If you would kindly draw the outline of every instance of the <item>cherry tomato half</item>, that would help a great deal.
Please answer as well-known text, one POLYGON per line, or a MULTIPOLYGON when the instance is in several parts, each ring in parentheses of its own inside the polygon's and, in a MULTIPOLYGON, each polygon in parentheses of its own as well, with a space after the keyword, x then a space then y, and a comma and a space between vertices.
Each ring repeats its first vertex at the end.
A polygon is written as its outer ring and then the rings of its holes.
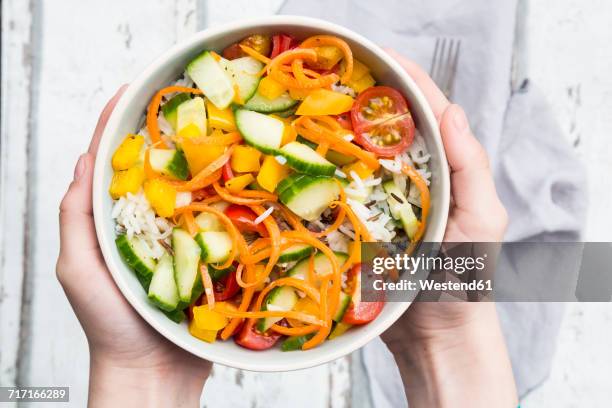
POLYGON ((274 58, 281 53, 286 51, 295 47, 297 44, 294 38, 288 35, 284 34, 277 34, 272 37, 272 50, 270 54, 270 58, 274 58))
POLYGON ((236 277, 236 273, 234 269, 233 271, 229 272, 228 275, 214 283, 214 293, 215 301, 224 301, 229 299, 235 296, 239 292, 240 288, 237 282, 236 277))
POLYGON ((231 204, 226 208, 225 213, 228 217, 238 229, 240 232, 254 232, 264 237, 268 236, 267 230, 263 223, 255 224, 257 216, 251 209, 243 205, 231 204))
POLYGON ((395 89, 384 86, 375 86, 367 89, 359 95, 355 101, 351 110, 351 115, 355 138, 355 142, 378 156, 391 157, 404 152, 413 142, 415 130, 415 125, 404 97, 395 89))
MULTIPOLYGON (((369 302, 360 301, 356 307, 352 301, 342 320, 345 323, 356 325, 360 325, 368 323, 374 320, 381 312, 385 303, 382 299, 381 301, 369 302)), ((353 266, 349 272, 348 277, 348 285, 351 290, 352 295, 357 291, 361 291, 361 264, 359 263, 353 266)))
POLYGON ((234 338, 235 342, 241 346, 253 350, 263 350, 271 348, 279 339, 281 335, 272 331, 268 334, 263 334, 257 331, 255 327, 256 319, 248 319, 244 324, 241 330, 234 338))

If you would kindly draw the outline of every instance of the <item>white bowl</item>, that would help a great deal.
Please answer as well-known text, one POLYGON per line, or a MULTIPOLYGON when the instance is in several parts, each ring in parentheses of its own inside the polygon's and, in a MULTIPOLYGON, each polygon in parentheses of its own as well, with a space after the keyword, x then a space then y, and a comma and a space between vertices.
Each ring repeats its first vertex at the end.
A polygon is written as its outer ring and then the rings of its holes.
POLYGON ((127 133, 136 131, 149 101, 157 90, 175 81, 183 72, 187 63, 203 49, 221 50, 226 46, 250 34, 285 32, 301 38, 316 34, 328 33, 340 36, 349 43, 356 57, 367 64, 379 82, 399 89, 408 99, 414 118, 431 154, 432 180, 432 209, 424 240, 432 242, 441 242, 446 225, 450 193, 448 168, 436 120, 424 96, 400 65, 376 45, 358 34, 343 27, 322 20, 295 16, 274 16, 235 22, 204 30, 170 49, 152 63, 130 84, 115 108, 102 137, 96 159, 93 189, 93 208, 98 239, 104 258, 118 287, 129 302, 146 321, 171 342, 200 357, 224 365, 253 371, 285 371, 307 368, 332 361, 358 349, 380 334, 396 321, 408 307, 410 303, 387 303, 381 314, 371 323, 351 330, 344 335, 308 351, 283 352, 276 348, 264 351, 252 351, 238 346, 232 341, 219 341, 209 344, 191 336, 185 323, 178 325, 174 323, 148 302, 146 294, 134 274, 121 259, 115 245, 114 221, 111 216, 112 201, 107 191, 113 174, 110 164, 112 154, 127 133))

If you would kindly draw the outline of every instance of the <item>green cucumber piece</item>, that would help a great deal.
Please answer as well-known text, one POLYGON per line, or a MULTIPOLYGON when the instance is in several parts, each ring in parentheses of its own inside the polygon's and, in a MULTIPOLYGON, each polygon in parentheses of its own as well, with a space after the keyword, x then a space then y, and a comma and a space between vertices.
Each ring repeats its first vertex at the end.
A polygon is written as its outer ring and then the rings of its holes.
POLYGON ((343 166, 352 163, 356 161, 356 157, 345 155, 336 151, 332 150, 329 150, 326 155, 326 159, 328 160, 332 163, 338 166, 343 166))
POLYGON ((351 296, 341 291, 339 297, 339 301, 337 310, 334 316, 333 317, 333 321, 337 322, 341 322, 350 304, 351 300, 351 296))
POLYGON ((341 322, 337 322, 339 323, 334 324, 334 327, 332 331, 328 337, 329 340, 331 340, 338 337, 343 334, 349 329, 353 326, 350 324, 345 323, 341 322))
POLYGON ((192 124, 196 125, 200 131, 200 135, 206 135, 207 125, 206 109, 205 108, 204 99, 200 97, 195 97, 180 104, 177 109, 177 115, 176 130, 177 132, 189 125, 192 124))
POLYGON ((277 116, 283 118, 288 118, 295 115, 295 113, 297 110, 298 105, 295 105, 290 108, 286 110, 273 113, 277 116))
POLYGON ((145 245, 139 237, 133 235, 130 239, 127 235, 123 234, 118 236, 116 239, 116 244, 120 254, 129 267, 134 270, 138 279, 143 287, 148 291, 152 277, 153 277, 156 264, 154 258, 149 255, 143 245, 145 245))
POLYGON ((301 350, 303 345, 314 336, 314 333, 301 336, 293 336, 289 337, 282 343, 281 348, 282 352, 290 351, 301 350))
POLYGON ((176 309, 179 302, 179 295, 174 276, 173 257, 166 252, 159 260, 156 266, 148 291, 148 298, 159 308, 168 312, 176 309))
POLYGON ((284 191, 286 190, 294 184, 300 182, 298 181, 305 177, 306 176, 298 173, 294 173, 292 174, 280 181, 275 190, 278 195, 279 195, 284 191))
MULTIPOLYGON (((332 273, 332 267, 329 259, 324 253, 318 252, 314 258, 314 269, 316 274, 320 276, 324 276, 332 273)), ((304 280, 308 274, 310 259, 303 259, 287 272, 287 276, 304 280)), ((341 266, 345 263, 348 258, 348 254, 341 252, 334 252, 338 265, 341 266)))
POLYGON ((235 94, 233 83, 231 79, 212 54, 208 51, 204 51, 190 62, 187 66, 186 70, 188 74, 197 86, 212 103, 219 109, 225 109, 231 104, 234 98, 235 94))
POLYGON ((245 109, 263 113, 271 113, 287 111, 296 105, 298 101, 291 98, 287 91, 276 98, 271 100, 256 92, 247 102, 244 106, 245 109))
POLYGON ((224 225, 215 214, 202 212, 197 216, 195 217, 195 221, 197 225, 201 231, 225 231, 224 225))
POLYGON ((304 144, 297 142, 290 142, 282 147, 278 152, 281 155, 286 158, 287 164, 298 172, 315 176, 332 176, 335 172, 336 166, 317 153, 315 150, 304 144))
POLYGON ((150 149, 149 154, 149 161, 152 169, 156 172, 160 173, 161 175, 181 180, 186 180, 189 173, 188 168, 188 164, 182 151, 173 149, 150 149))
POLYGON ((264 114, 243 109, 237 109, 235 112, 235 118, 237 127, 247 144, 251 145, 266 154, 275 154, 281 143, 284 131, 284 123, 279 119, 268 116, 264 114))
MULTIPOLYGON (((283 286, 281 287, 277 287, 271 290, 264 301, 262 310, 287 311, 292 310, 298 300, 298 297, 293 288, 288 286, 283 286)), ((283 319, 280 317, 269 317, 265 318, 259 319, 257 326, 258 330, 263 333, 269 329, 274 324, 283 319)))
POLYGON ((232 60, 221 59, 219 63, 225 70, 230 77, 232 81, 238 89, 239 100, 246 102, 254 95, 258 87, 260 80, 259 72, 263 69, 264 64, 251 57, 248 56, 232 60))
POLYGON ((201 251, 199 246, 189 233, 179 228, 175 228, 172 233, 172 245, 174 252, 174 262, 175 280, 177 285, 180 301, 190 303, 193 297, 198 288, 198 282, 201 287, 201 280, 198 268, 201 251))
POLYGON ((303 175, 298 179, 296 178, 294 182, 284 188, 279 194, 280 201, 284 204, 297 215, 308 221, 313 221, 319 218, 322 212, 329 207, 330 203, 338 198, 340 192, 340 188, 334 179, 330 177, 319 177, 307 175, 303 175))
POLYGON ((414 237, 419 226, 419 222, 410 204, 405 196, 397 186, 393 180, 388 180, 382 184, 384 190, 387 194, 387 200, 392 217, 401 221, 405 232, 410 239, 414 237))
POLYGON ((179 309, 170 312, 164 311, 163 312, 169 319, 178 324, 182 322, 186 319, 186 315, 184 311, 179 309))
POLYGON ((233 245, 230 235, 226 232, 214 231, 207 231, 203 232, 200 232, 196 235, 195 240, 201 248, 201 260, 206 263, 219 263, 227 260, 232 249, 233 245))
POLYGON ((208 265, 208 271, 212 281, 215 282, 219 281, 226 277, 230 273, 236 270, 236 268, 234 265, 230 265, 228 268, 220 269, 216 268, 211 265, 208 265))
POLYGON ((305 244, 295 244, 282 251, 278 259, 278 263, 283 263, 301 260, 302 259, 310 255, 313 251, 313 247, 309 245, 305 244))
POLYGON ((190 98, 190 94, 186 93, 179 93, 168 100, 165 104, 161 106, 162 113, 163 113, 165 118, 170 124, 176 132, 177 126, 177 107, 190 98))

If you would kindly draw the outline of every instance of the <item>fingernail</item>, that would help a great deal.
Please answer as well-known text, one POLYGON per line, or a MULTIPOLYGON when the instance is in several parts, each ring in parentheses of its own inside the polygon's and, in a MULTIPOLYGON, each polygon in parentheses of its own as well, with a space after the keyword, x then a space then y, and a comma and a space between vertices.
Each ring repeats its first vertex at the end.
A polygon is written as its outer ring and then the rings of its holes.
POLYGON ((82 154, 79 158, 74 170, 74 181, 78 181, 84 173, 86 164, 85 161, 86 154, 82 154))
POLYGON ((452 105, 451 110, 452 108, 452 118, 453 124, 457 132, 462 132, 466 130, 468 126, 468 121, 464 111, 460 106, 456 105, 452 105))

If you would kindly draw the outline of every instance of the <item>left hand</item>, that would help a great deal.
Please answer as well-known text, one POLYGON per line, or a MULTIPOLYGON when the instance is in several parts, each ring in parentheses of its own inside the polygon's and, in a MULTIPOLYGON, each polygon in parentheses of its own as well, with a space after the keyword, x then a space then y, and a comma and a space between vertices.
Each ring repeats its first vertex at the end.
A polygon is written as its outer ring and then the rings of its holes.
POLYGON ((197 407, 202 388, 212 364, 177 347, 160 335, 141 318, 125 299, 115 284, 104 262, 96 235, 92 211, 92 187, 94 163, 100 137, 114 107, 124 90, 124 85, 109 102, 101 114, 88 151, 79 158, 74 173, 74 179, 60 204, 60 252, 57 264, 57 276, 87 337, 90 351, 90 405, 103 405, 129 406, 131 402, 147 406, 162 404, 181 407, 184 403, 197 407), (147 394, 151 397, 151 401, 143 399, 147 394))

